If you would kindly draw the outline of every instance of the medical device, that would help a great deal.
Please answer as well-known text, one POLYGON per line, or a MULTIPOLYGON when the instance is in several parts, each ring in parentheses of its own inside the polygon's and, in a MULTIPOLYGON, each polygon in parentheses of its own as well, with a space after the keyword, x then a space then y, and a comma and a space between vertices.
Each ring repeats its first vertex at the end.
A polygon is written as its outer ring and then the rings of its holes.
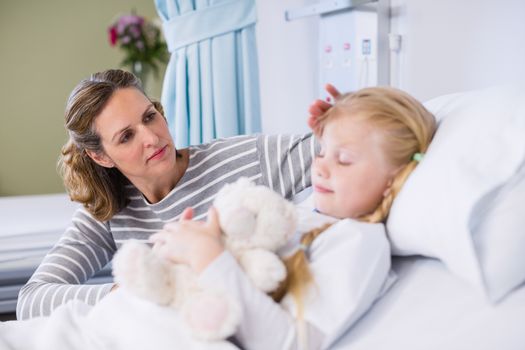
POLYGON ((338 0, 334 1, 323 1, 298 9, 286 11, 285 16, 288 21, 319 14, 318 75, 319 96, 328 97, 324 87, 327 82, 336 86, 340 91, 351 91, 368 86, 385 85, 390 85, 390 74, 389 35, 390 19, 389 0, 338 0))

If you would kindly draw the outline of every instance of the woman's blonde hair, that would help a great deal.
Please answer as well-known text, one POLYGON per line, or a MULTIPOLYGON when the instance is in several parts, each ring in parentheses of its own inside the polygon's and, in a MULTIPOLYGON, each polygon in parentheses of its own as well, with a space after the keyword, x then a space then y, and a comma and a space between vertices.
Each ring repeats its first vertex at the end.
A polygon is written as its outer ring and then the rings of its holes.
MULTIPOLYGON (((394 199, 410 174, 418 164, 418 160, 413 158, 415 154, 426 152, 436 130, 436 122, 434 116, 417 100, 401 90, 387 87, 372 87, 362 89, 356 92, 344 94, 338 97, 333 107, 318 119, 316 134, 321 135, 327 123, 337 118, 358 118, 367 122, 383 131, 383 149, 386 155, 386 159, 395 167, 400 169, 396 174, 387 195, 373 212, 357 219, 361 221, 373 223, 384 222, 388 215, 394 199)), ((276 300, 280 300, 286 292, 290 292, 293 296, 298 307, 298 314, 302 315, 302 294, 308 284, 312 282, 312 276, 308 268, 307 256, 304 250, 299 250, 292 256, 284 261, 288 271, 288 277, 279 290, 273 295, 276 300)), ((303 235, 301 242, 304 246, 308 246, 330 225, 326 225, 318 229, 313 230, 303 235)))
MULTIPOLYGON (((94 122, 115 92, 120 89, 132 87, 137 89, 144 93, 140 81, 131 73, 122 70, 113 69, 93 74, 90 78, 83 80, 74 88, 67 101, 65 112, 65 126, 70 138, 62 148, 61 155, 58 162, 58 169, 63 178, 64 184, 71 200, 79 202, 97 219, 103 221, 108 220, 128 204, 124 188, 128 181, 117 168, 105 168, 94 162, 87 154, 88 150, 97 153, 104 153, 100 137, 95 131, 94 122)), ((157 102, 153 102, 156 109, 163 115, 162 106, 157 102)))

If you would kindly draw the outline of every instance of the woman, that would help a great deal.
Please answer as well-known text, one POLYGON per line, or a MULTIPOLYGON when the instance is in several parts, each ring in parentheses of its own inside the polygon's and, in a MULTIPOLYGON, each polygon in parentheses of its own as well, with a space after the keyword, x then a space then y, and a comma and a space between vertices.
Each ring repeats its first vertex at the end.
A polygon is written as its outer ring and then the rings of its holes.
POLYGON ((84 207, 75 213, 71 224, 58 242, 46 256, 29 281, 20 291, 17 308, 17 319, 24 319, 49 314, 53 309, 71 299, 78 299, 93 305, 111 291, 114 284, 82 285, 109 262, 121 243, 130 238, 147 240, 151 234, 158 231, 168 222, 178 219, 185 208, 192 207, 194 219, 204 219, 208 208, 218 190, 226 183, 231 182, 242 176, 248 177, 258 184, 265 184, 289 198, 310 185, 310 167, 315 148, 313 136, 241 136, 218 140, 208 144, 177 150, 169 133, 160 103, 150 100, 145 94, 135 76, 122 70, 106 70, 80 82, 71 93, 65 110, 65 126, 69 134, 69 141, 64 145, 59 163, 65 186, 72 200, 82 203, 84 207))

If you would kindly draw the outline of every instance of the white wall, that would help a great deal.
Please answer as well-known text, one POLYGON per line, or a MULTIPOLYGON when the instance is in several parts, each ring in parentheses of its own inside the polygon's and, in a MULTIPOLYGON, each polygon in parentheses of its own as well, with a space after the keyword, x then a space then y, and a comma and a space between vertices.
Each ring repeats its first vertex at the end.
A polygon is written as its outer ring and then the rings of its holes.
MULTIPOLYGON (((391 0, 392 13, 391 32, 403 35, 400 55, 392 54, 392 85, 402 88, 423 101, 443 94, 467 90, 512 81, 525 81, 525 8, 525 0, 391 0)), ((261 85, 262 123, 264 133, 298 132, 307 131, 305 122, 308 106, 318 94, 318 18, 310 17, 288 22, 284 21, 284 11, 318 1, 312 0, 259 0, 257 33, 261 85)))
POLYGON ((392 31, 403 36, 402 49, 399 58, 400 66, 394 62, 393 70, 398 69, 397 74, 399 78, 397 85, 423 100, 447 93, 461 91, 519 80, 524 81, 525 68, 525 0, 501 0, 497 1, 485 0, 392 0, 392 31))
POLYGON ((317 17, 310 17, 289 22, 285 21, 285 10, 301 7, 313 1, 309 0, 258 0, 257 5, 258 9, 257 39, 260 73, 261 108, 263 132, 267 134, 304 132, 308 130, 306 124, 308 105, 316 98, 317 64, 317 17))

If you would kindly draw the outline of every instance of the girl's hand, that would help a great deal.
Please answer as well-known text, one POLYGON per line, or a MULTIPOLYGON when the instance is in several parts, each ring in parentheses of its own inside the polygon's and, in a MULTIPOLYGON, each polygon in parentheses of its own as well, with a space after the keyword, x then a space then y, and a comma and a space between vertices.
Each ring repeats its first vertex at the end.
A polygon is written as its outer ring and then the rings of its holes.
POLYGON ((153 249, 160 256, 172 262, 185 264, 189 266, 198 274, 202 271, 218 256, 224 251, 224 247, 220 237, 221 233, 218 217, 216 210, 212 207, 208 212, 208 217, 206 222, 196 221, 191 221, 192 213, 191 208, 186 210, 182 213, 180 221, 168 224, 164 226, 163 230, 151 236, 149 240, 154 244, 153 249))
MULTIPOLYGON (((314 133, 317 133, 317 118, 324 114, 326 112, 332 107, 332 103, 323 100, 317 99, 310 105, 309 110, 310 115, 308 119, 308 124, 314 133)), ((325 87, 326 91, 331 95, 330 101, 331 99, 335 100, 341 95, 339 91, 331 84, 327 84, 325 87)))

